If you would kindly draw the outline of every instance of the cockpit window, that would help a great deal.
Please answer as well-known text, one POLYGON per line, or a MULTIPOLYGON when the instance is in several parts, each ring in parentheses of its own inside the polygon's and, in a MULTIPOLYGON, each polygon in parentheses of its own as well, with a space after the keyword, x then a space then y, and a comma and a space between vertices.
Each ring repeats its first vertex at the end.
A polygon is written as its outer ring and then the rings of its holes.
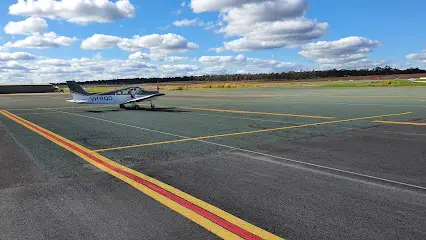
POLYGON ((144 93, 144 89, 142 88, 137 88, 136 91, 137 94, 142 95, 140 94, 144 93))

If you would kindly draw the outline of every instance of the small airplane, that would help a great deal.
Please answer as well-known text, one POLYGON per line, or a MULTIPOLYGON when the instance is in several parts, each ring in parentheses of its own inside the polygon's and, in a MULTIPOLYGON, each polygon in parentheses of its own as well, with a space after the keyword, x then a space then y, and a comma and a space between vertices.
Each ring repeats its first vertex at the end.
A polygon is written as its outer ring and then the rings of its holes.
POLYGON ((78 104, 119 104, 120 108, 127 109, 125 106, 127 103, 131 105, 133 109, 140 109, 140 106, 135 103, 149 101, 151 104, 151 108, 154 109, 155 105, 151 102, 164 94, 159 92, 159 88, 157 84, 157 91, 147 91, 142 88, 135 86, 131 86, 118 89, 102 93, 90 93, 86 92, 83 88, 74 81, 66 81, 72 95, 73 99, 65 101, 78 104))

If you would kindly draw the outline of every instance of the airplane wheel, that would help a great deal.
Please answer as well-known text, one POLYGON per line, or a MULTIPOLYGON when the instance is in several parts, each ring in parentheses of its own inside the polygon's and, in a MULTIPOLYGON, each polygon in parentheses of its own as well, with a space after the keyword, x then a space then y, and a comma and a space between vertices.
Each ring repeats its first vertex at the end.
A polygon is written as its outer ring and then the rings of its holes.
POLYGON ((155 105, 153 104, 151 104, 151 109, 154 109, 155 107, 155 105))
POLYGON ((140 108, 140 106, 139 105, 135 105, 134 109, 137 110, 141 109, 140 108))
POLYGON ((124 104, 120 104, 119 106, 121 107, 119 108, 126 109, 124 104))

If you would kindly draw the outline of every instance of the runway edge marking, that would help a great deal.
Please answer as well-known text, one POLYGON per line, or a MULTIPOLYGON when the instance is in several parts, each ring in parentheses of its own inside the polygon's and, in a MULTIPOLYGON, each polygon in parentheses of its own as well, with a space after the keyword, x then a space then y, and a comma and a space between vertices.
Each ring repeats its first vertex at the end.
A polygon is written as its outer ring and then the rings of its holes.
POLYGON ((150 197, 191 220, 220 237, 226 239, 283 239, 230 214, 216 207, 162 182, 129 168, 119 164, 101 155, 63 137, 9 112, 4 110, 0 110, 0 114, 16 122, 82 158, 91 164, 136 188, 150 197))

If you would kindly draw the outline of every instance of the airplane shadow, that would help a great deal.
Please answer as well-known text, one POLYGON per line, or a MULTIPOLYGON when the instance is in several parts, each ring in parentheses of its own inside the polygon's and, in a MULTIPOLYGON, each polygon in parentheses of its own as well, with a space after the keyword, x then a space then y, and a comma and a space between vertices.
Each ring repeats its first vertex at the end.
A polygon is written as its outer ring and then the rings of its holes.
MULTIPOLYGON (((161 107, 153 109, 149 107, 142 107, 139 109, 126 108, 125 110, 128 111, 144 111, 163 112, 188 112, 188 111, 180 109, 174 108, 176 107, 160 108, 161 107)), ((96 113, 113 112, 124 111, 124 109, 103 109, 105 110, 87 110, 84 112, 96 113)))
POLYGON ((86 110, 83 112, 97 113, 112 112, 117 112, 121 110, 119 109, 109 109, 105 110, 86 110))
POLYGON ((188 111, 180 109, 174 107, 160 108, 162 107, 151 109, 153 108, 147 107, 141 107, 141 108, 137 110, 133 109, 129 109, 129 110, 138 111, 146 111, 163 112, 188 112, 188 111))

